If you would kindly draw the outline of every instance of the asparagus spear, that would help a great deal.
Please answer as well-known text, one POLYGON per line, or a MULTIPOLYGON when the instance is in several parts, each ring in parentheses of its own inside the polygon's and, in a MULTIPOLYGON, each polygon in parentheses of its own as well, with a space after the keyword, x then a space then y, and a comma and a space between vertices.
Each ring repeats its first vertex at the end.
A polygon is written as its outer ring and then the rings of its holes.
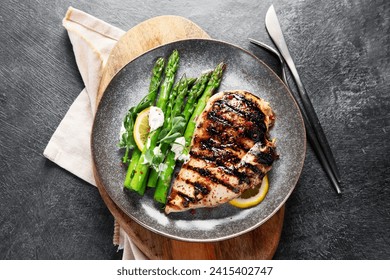
MULTIPOLYGON (((183 75, 177 84, 177 95, 170 97, 169 106, 167 108, 163 129, 160 133, 159 138, 160 141, 168 136, 168 137, 172 137, 172 134, 176 133, 177 128, 173 127, 173 120, 179 113, 184 102, 184 98, 186 97, 188 90, 188 81, 185 75, 183 75)), ((147 184, 148 187, 155 187, 157 183, 158 179, 158 170, 153 168, 150 172, 147 184)), ((160 157, 158 161, 157 166, 163 161, 166 153, 169 147, 169 144, 164 142, 158 146, 161 153, 160 157)), ((185 125, 183 122, 183 126, 185 125)))
MULTIPOLYGON (((156 146, 156 143, 160 132, 163 128, 161 127, 149 133, 147 143, 144 148, 137 164, 135 167, 134 174, 129 186, 131 190, 137 191, 140 195, 144 195, 146 184, 146 179, 149 173, 149 166, 143 162, 145 162, 145 156, 147 152, 151 153, 156 146)), ((172 89, 175 77, 179 64, 179 54, 177 50, 174 50, 170 56, 167 65, 165 69, 165 77, 160 89, 160 94, 156 104, 165 114, 166 109, 169 95, 172 89)))
POLYGON ((166 128, 172 124, 171 121, 177 114, 176 113, 177 108, 178 101, 177 103, 177 98, 181 98, 180 96, 180 92, 181 92, 179 88, 180 86, 183 87, 184 85, 184 78, 187 83, 187 89, 193 86, 197 79, 195 78, 187 78, 183 75, 181 79, 177 82, 173 88, 172 93, 169 98, 169 103, 168 101, 166 113, 167 122, 164 122, 164 128, 166 128))
POLYGON ((212 71, 208 71, 208 72, 203 73, 197 80, 189 95, 186 105, 183 111, 183 115, 187 123, 190 118, 195 108, 197 100, 201 96, 204 91, 207 84, 213 72, 212 71))
POLYGON ((129 166, 128 167, 124 183, 125 188, 129 188, 132 177, 133 179, 135 168, 138 162, 141 155, 141 151, 136 147, 133 151, 129 166))
POLYGON ((175 99, 176 99, 179 92, 178 91, 181 80, 181 79, 173 86, 172 91, 170 95, 166 109, 166 111, 164 115, 165 121, 164 119, 164 127, 163 127, 164 129, 169 121, 166 122, 165 120, 168 120, 167 117, 170 116, 171 116, 171 114, 174 104, 173 104, 175 99))
POLYGON ((120 140, 119 147, 126 148, 124 156, 122 158, 123 163, 128 163, 129 159, 128 157, 130 150, 134 148, 134 149, 138 150, 133 137, 133 130, 135 121, 137 114, 146 108, 151 106, 155 101, 157 94, 162 78, 163 68, 164 70, 165 58, 158 58, 156 61, 152 70, 152 76, 151 81, 149 87, 149 91, 147 95, 143 98, 137 106, 130 108, 124 119, 123 123, 125 131, 122 135, 120 140))
MULTIPOLYGON (((184 104, 183 100, 184 96, 179 98, 174 107, 171 114, 170 120, 171 120, 180 115, 183 115, 185 124, 187 123, 195 107, 196 102, 199 97, 203 92, 211 75, 212 71, 208 71, 210 72, 203 73, 200 77, 195 80, 195 83, 191 89, 188 94, 188 99, 185 107, 183 111, 182 110, 184 104)), ((147 186, 152 187, 156 187, 159 177, 159 172, 153 169, 149 175, 147 186)), ((161 154, 166 155, 168 150, 171 145, 165 143, 161 145, 161 154)), ((177 136, 175 138, 179 137, 183 134, 185 127, 176 133, 177 136)), ((168 121, 168 125, 172 127, 172 121, 168 121)), ((193 82, 193 80, 189 80, 188 82, 193 82)))
MULTIPOLYGON (((222 79, 222 74, 226 67, 225 63, 219 63, 213 72, 205 90, 197 103, 195 108, 187 124, 187 126, 184 132, 185 142, 185 149, 188 153, 191 142, 193 134, 195 129, 195 125, 197 117, 201 114, 205 107, 208 100, 211 96, 218 88, 222 79)), ((157 201, 165 204, 166 202, 167 195, 170 185, 172 176, 176 162, 174 153, 171 150, 165 161, 166 167, 165 171, 161 173, 157 185, 154 195, 154 199, 157 201)))
POLYGON ((166 169, 160 174, 154 194, 154 200, 161 203, 165 204, 166 202, 168 192, 171 182, 172 174, 173 174, 176 163, 175 156, 174 152, 170 151, 165 161, 166 169))
MULTIPOLYGON (((170 116, 168 116, 167 120, 164 124, 164 128, 159 136, 159 140, 160 144, 170 144, 173 142, 166 141, 169 143, 164 143, 167 138, 174 140, 173 137, 175 135, 182 134, 185 128, 185 126, 181 127, 177 125, 175 130, 174 127, 177 123, 178 119, 182 119, 185 125, 186 125, 190 117, 190 114, 185 114, 188 112, 192 112, 196 104, 196 101, 201 94, 202 94, 211 75, 211 72, 209 72, 204 74, 199 78, 195 80, 195 84, 194 85, 189 92, 188 91, 189 83, 193 81, 192 79, 181 79, 179 82, 179 94, 175 100, 173 100, 174 106, 172 109, 170 116), (188 95, 188 100, 186 106, 185 111, 182 110, 184 105, 184 99, 188 95)), ((161 145, 167 148, 170 145, 161 145)), ((167 152, 163 149, 163 153, 167 152)))
POLYGON ((226 68, 226 64, 222 63, 217 65, 214 71, 202 96, 201 96, 193 113, 191 116, 186 128, 184 135, 186 142, 186 148, 188 149, 190 145, 195 128, 196 120, 198 116, 202 113, 205 107, 208 100, 215 91, 219 86, 221 81, 223 72, 226 68))

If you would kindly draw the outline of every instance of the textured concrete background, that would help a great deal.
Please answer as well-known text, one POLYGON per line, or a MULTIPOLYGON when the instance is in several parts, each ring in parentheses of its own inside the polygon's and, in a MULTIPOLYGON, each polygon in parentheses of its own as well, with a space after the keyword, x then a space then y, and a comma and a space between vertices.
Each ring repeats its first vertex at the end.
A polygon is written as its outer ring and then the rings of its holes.
POLYGON ((297 186, 287 203, 285 220, 281 241, 274 259, 390 259, 390 115, 390 1, 380 1, 292 1, 177 1, 111 1, 52 1, 46 0, 24 1, 2 0, 0 15, 1 27, 0 32, 0 78, 0 259, 114 259, 120 257, 112 243, 113 219, 95 188, 63 170, 43 157, 42 153, 51 136, 71 104, 83 87, 67 34, 60 23, 69 5, 83 10, 125 30, 151 17, 168 14, 184 16, 198 24, 214 38, 236 44, 252 52, 278 70, 275 58, 249 44, 248 36, 272 45, 264 26, 265 13, 271 3, 275 6, 290 50, 335 155, 343 180, 341 197, 336 195, 309 145, 302 175, 297 186))

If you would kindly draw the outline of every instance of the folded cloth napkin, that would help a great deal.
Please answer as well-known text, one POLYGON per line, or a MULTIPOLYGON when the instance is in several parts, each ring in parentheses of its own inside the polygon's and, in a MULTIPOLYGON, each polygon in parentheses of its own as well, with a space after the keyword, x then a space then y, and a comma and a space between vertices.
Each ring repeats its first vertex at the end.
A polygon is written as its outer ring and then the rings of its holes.
MULTIPOLYGON (((45 157, 82 179, 95 186, 96 186, 92 169, 92 157, 90 147, 90 140, 93 120, 97 105, 96 101, 98 90, 103 68, 109 56, 110 51, 125 32, 101 20, 75 8, 69 7, 67 12, 63 20, 63 25, 66 29, 72 45, 77 65, 84 83, 85 87, 81 92, 69 109, 64 118, 52 136, 48 144, 43 153, 45 157)), ((114 239, 114 243, 119 249, 123 249, 123 259, 146 259, 145 255, 133 244, 125 232, 115 222, 114 239)))

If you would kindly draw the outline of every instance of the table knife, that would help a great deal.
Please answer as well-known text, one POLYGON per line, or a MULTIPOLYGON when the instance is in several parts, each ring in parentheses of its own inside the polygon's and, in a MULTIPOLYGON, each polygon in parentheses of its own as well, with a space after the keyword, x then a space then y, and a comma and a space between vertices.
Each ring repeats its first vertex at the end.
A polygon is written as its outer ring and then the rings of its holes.
MULTIPOLYGON (((316 114, 312 104, 303 85, 296 68, 293 60, 290 54, 281 29, 275 10, 273 5, 271 5, 267 12, 265 22, 267 31, 287 64, 296 83, 298 90, 305 112, 307 119, 310 123, 317 137, 319 143, 323 150, 330 167, 337 182, 340 182, 340 175, 335 161, 324 132, 316 114)), ((339 185, 334 183, 337 192, 340 193, 339 185)))

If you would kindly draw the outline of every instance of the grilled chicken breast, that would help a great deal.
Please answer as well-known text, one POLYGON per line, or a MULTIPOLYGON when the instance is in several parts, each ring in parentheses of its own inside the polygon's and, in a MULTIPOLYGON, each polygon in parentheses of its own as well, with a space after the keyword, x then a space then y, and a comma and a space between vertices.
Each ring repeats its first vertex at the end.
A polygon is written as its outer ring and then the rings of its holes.
POLYGON ((210 98, 204 110, 197 120, 195 132, 191 143, 190 158, 188 162, 183 165, 173 181, 172 186, 165 209, 165 213, 178 212, 203 207, 214 207, 238 197, 242 192, 261 183, 263 177, 271 168, 273 162, 277 157, 274 142, 269 140, 268 130, 273 124, 275 119, 273 111, 267 102, 246 91, 237 90, 217 93, 210 98))

